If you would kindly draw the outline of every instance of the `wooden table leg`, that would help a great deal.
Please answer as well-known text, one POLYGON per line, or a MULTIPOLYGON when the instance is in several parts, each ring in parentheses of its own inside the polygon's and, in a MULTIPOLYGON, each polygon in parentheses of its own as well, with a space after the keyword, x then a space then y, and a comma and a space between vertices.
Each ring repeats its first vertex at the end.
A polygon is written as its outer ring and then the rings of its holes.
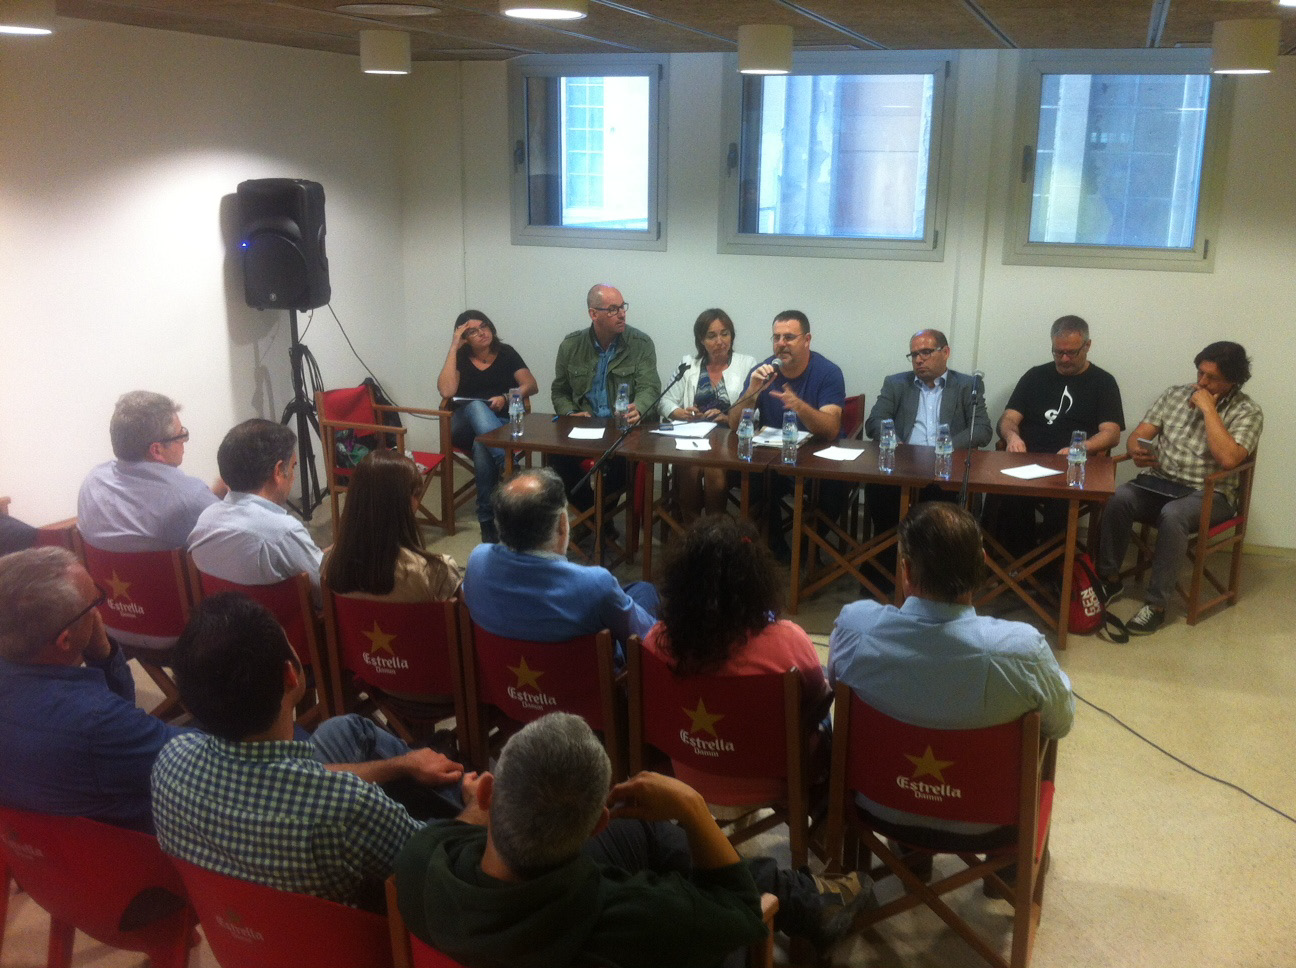
MULTIPOLYGON (((795 478, 794 493, 791 560, 791 586, 789 608, 790 614, 796 614, 799 606, 802 526, 803 514, 804 478, 798 474, 795 478)), ((766 489, 768 493, 773 489, 766 489)))
POLYGON ((652 578, 652 545, 654 517, 654 501, 653 497, 656 471, 656 463, 647 463, 648 471, 643 506, 640 517, 642 534, 643 573, 643 580, 651 582, 652 578))
POLYGON ((1069 618, 1073 567, 1078 537, 1078 521, 1079 499, 1069 499, 1068 504, 1067 527, 1063 559, 1063 567, 1057 630, 1057 648, 1062 651, 1066 648, 1069 625, 1069 618))

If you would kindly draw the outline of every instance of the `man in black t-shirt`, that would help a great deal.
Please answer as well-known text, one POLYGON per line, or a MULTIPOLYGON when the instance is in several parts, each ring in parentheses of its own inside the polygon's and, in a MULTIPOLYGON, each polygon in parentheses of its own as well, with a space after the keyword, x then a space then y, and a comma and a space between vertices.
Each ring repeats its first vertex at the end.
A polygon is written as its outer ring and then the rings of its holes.
MULTIPOLYGON (((1009 452, 1067 454, 1073 430, 1086 432, 1088 453, 1106 452, 1118 444, 1125 425, 1120 390, 1113 376, 1086 359, 1091 343, 1087 321, 1070 314, 1056 320, 1050 329, 1053 362, 1031 368, 1019 379, 999 423, 998 430, 1009 452)), ((1043 523, 1037 533, 1033 513, 1038 502, 1032 499, 1005 498, 1000 505, 998 535, 1008 549, 1018 555, 1037 545, 1037 538, 1047 538, 1065 524, 1066 501, 1044 501, 1043 523)))

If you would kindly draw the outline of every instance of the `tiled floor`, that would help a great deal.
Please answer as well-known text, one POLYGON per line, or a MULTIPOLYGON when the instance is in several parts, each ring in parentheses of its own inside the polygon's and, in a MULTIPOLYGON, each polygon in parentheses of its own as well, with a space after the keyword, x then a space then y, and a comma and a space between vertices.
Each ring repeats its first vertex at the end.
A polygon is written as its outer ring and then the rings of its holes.
MULTIPOLYGON (((1090 637, 1073 637, 1061 660, 1079 696, 1074 730, 1061 746, 1048 892, 1033 963, 1044 968, 1289 967, 1296 963, 1296 900, 1286 891, 1296 857, 1296 822, 1279 816, 1239 792, 1200 776, 1133 735, 1117 719, 1197 768, 1228 780, 1289 814, 1296 815, 1296 775, 1289 752, 1296 747, 1296 659, 1292 631, 1296 624, 1296 560, 1248 555, 1241 603, 1189 629, 1179 616, 1156 634, 1121 647, 1090 637)), ((838 947, 832 962, 838 965, 964 968, 983 964, 936 916, 916 911, 838 947)), ((47 920, 24 896, 12 897, 1 966, 31 968, 44 964, 47 920)), ((1007 943, 1009 908, 971 888, 952 896, 957 909, 989 927, 1007 943)), ((810 603, 796 618, 824 643, 836 611, 856 593, 842 584, 810 603)), ((74 965, 136 968, 144 959, 105 950, 82 936, 74 965)), ((471 521, 457 536, 435 542, 463 562, 478 538, 471 521)), ((192 961, 194 968, 216 965, 204 944, 192 961)), ((760 846, 776 854, 787 849, 776 832, 760 846)), ((1123 616, 1136 608, 1129 601, 1115 608, 1123 616)), ((327 507, 316 514, 327 530, 327 507)))

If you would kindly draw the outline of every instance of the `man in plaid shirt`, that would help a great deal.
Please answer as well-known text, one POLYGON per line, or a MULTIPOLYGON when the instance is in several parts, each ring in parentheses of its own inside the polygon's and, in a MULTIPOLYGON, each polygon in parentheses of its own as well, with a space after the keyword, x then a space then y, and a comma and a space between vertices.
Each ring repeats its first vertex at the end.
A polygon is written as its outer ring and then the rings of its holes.
POLYGON ((401 782, 442 789, 429 792, 428 800, 444 798, 443 809, 428 812, 450 817, 462 810, 462 766, 429 749, 409 750, 401 741, 359 716, 339 716, 322 723, 309 743, 295 739, 294 712, 306 689, 302 668, 274 617, 260 605, 237 593, 226 593, 203 601, 176 645, 174 668, 183 702, 209 732, 178 735, 159 753, 152 773, 154 818, 160 844, 167 853, 209 870, 281 889, 381 911, 382 885, 405 841, 423 825, 379 786, 401 782))
MULTIPOLYGON (((1164 623, 1167 603, 1174 591, 1176 574, 1200 518, 1205 478, 1215 472, 1234 469, 1254 454, 1264 424, 1261 408, 1240 389, 1250 377, 1250 362, 1241 344, 1221 340, 1209 345, 1196 356, 1197 383, 1173 386, 1164 391, 1129 437, 1126 448, 1137 466, 1156 478, 1193 489, 1185 496, 1176 498, 1147 489, 1136 481, 1121 485, 1104 509, 1098 570, 1102 583, 1100 593, 1106 603, 1123 590, 1119 575, 1135 521, 1157 525, 1156 543, 1144 605, 1126 627, 1135 635, 1152 634, 1164 623)), ((1210 523, 1218 524, 1236 514, 1238 479, 1226 478, 1216 486, 1210 523)))

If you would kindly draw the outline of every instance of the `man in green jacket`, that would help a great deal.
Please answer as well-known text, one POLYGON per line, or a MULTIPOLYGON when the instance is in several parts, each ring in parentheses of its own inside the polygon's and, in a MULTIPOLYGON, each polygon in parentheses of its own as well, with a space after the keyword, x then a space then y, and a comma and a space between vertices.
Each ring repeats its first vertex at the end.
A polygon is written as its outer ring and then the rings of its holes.
POLYGON ((608 790, 611 768, 601 744, 581 717, 555 712, 531 723, 507 741, 495 774, 468 775, 463 783, 468 807, 456 820, 434 821, 410 839, 395 863, 400 911, 413 934, 470 968, 506 964, 514 968, 564 968, 575 965, 616 965, 620 968, 709 968, 764 935, 759 898, 762 892, 774 893, 781 902, 774 926, 827 947, 845 935, 857 911, 873 899, 855 874, 827 878, 779 868, 768 857, 743 862, 710 815, 701 795, 676 779, 646 772, 608 790))
MULTIPOLYGON (((628 414, 631 425, 656 416, 649 410, 661 392, 654 344, 648 335, 627 325, 628 304, 618 289, 598 283, 586 295, 591 326, 568 334, 558 348, 551 394, 555 414, 600 417, 612 417, 620 385, 628 384, 630 403, 628 414)), ((583 511, 593 505, 593 493, 587 484, 574 494, 572 489, 585 474, 579 457, 554 456, 550 463, 563 479, 572 502, 583 511)), ((605 469, 605 487, 612 492, 625 485, 626 461, 614 458, 605 469)))

